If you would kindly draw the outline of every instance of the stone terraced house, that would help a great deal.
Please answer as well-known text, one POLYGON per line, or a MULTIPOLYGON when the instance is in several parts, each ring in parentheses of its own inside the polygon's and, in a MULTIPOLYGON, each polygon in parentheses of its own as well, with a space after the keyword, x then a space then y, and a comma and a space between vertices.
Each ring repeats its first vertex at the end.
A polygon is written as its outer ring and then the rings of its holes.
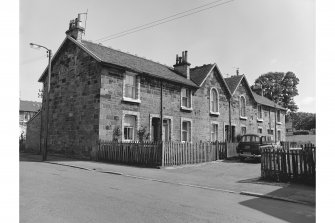
MULTIPOLYGON (((52 150, 85 156, 89 156, 99 140, 110 140, 117 139, 124 142, 139 140, 138 131, 145 129, 148 134, 147 140, 158 141, 161 136, 163 141, 195 142, 204 141, 235 141, 238 134, 253 133, 274 137, 275 115, 277 120, 277 140, 285 140, 285 109, 269 100, 253 92, 244 74, 224 78, 216 64, 210 64, 191 68, 188 58, 188 52, 184 51, 181 56, 176 56, 176 64, 171 67, 91 42, 81 39, 84 30, 76 20, 70 22, 70 26, 65 39, 52 59, 52 68, 49 110, 48 150, 52 150), (229 138, 229 126, 233 128, 229 138), (163 118, 161 129, 161 111, 163 118)), ((47 87, 47 68, 39 79, 47 87)), ((44 108, 42 115, 46 116, 44 108)), ((43 98, 43 104, 47 99, 43 98)))

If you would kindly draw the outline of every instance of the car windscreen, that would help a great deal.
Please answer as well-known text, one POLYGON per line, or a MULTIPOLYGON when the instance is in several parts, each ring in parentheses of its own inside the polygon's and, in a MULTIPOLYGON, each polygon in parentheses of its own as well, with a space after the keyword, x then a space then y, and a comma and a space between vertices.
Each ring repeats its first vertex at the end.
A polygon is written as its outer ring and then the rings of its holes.
POLYGON ((260 140, 260 138, 258 136, 246 135, 241 138, 241 142, 259 142, 260 140))

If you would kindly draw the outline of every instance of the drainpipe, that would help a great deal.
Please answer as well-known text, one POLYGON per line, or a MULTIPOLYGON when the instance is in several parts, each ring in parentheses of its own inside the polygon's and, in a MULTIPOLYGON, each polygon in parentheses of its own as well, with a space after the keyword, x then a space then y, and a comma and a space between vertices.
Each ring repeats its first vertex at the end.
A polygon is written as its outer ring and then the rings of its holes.
POLYGON ((228 142, 232 142, 232 132, 231 117, 231 98, 230 96, 228 100, 229 108, 229 123, 228 138, 228 142))
POLYGON ((160 134, 160 140, 162 143, 163 139, 163 84, 161 80, 160 87, 160 128, 161 126, 160 131, 161 129, 160 134))

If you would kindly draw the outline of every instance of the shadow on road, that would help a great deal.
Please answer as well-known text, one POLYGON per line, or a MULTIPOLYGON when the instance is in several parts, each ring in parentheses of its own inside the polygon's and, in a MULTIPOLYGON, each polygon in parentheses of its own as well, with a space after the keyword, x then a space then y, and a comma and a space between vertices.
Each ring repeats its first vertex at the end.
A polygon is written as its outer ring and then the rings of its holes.
POLYGON ((301 222, 303 223, 314 222, 316 221, 315 212, 315 208, 310 207, 302 205, 301 208, 303 209, 301 210, 292 204, 289 205, 287 202, 278 202, 278 205, 273 205, 272 201, 268 199, 264 198, 255 198, 246 201, 240 202, 241 205, 257 210, 266 214, 285 221, 294 223, 301 222))

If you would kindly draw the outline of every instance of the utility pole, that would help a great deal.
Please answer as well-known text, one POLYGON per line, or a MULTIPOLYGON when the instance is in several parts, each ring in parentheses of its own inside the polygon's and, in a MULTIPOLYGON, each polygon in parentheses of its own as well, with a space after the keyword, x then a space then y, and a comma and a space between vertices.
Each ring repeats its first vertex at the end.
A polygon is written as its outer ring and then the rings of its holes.
MULTIPOLYGON (((50 89, 51 71, 51 63, 52 51, 46 47, 38 44, 30 43, 30 47, 38 49, 43 48, 46 50, 47 50, 48 62, 48 76, 47 89, 45 92, 45 87, 43 88, 44 90, 43 94, 44 93, 46 93, 46 118, 45 133, 44 144, 44 148, 42 152, 42 159, 44 162, 47 158, 47 153, 48 147, 47 149, 48 137, 48 129, 49 111, 49 97, 50 89)), ((42 115, 44 106, 43 105, 43 97, 42 99, 41 120, 41 124, 42 122, 42 115)), ((40 134, 40 138, 42 135, 43 134, 40 134)), ((39 130, 42 131, 42 130, 43 129, 39 130)))

